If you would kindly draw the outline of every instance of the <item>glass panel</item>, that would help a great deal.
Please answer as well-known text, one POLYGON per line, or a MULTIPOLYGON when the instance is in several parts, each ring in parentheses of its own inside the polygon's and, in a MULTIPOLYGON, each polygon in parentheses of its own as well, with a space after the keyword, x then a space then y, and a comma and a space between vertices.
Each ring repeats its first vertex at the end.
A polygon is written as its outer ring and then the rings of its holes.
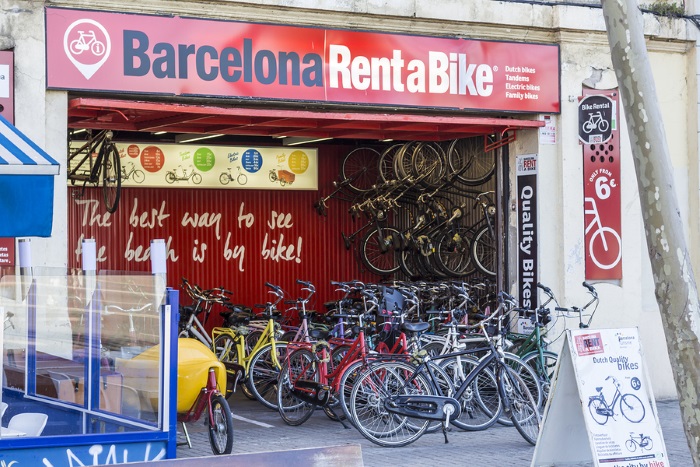
POLYGON ((0 313, 4 318, 4 330, 0 344, 3 349, 3 400, 8 403, 4 426, 13 412, 40 412, 49 414, 49 421, 42 435, 87 433, 157 429, 162 369, 160 350, 162 328, 160 308, 166 298, 163 278, 151 275, 108 271, 97 276, 84 272, 33 268, 33 278, 8 274, 0 277, 0 313), (39 399, 23 397, 23 393, 44 397, 56 402, 43 402, 39 399), (115 416, 128 422, 101 417, 100 413, 115 416), (25 386, 25 374, 37 376, 25 386), (18 389, 5 397, 5 388, 18 389), (28 293, 33 279, 33 293, 28 293), (95 388, 90 382, 100 382, 95 388), (33 299, 37 307, 30 307, 33 299), (94 376, 88 374, 92 367, 94 376))

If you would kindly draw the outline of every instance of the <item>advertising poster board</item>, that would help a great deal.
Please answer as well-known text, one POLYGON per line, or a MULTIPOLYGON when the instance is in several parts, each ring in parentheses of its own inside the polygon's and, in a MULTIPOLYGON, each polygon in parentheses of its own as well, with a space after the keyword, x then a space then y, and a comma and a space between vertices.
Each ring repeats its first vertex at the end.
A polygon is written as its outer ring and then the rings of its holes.
POLYGON ((650 382, 646 373, 641 345, 637 328, 589 330, 567 330, 565 345, 557 368, 556 380, 551 390, 532 466, 581 464, 610 467, 668 467, 669 463, 650 382))
MULTIPOLYGON (((119 154, 122 177, 121 184, 125 187, 182 188, 258 189, 281 190, 318 190, 317 148, 276 147, 240 147, 200 144, 169 144, 126 142, 117 142, 116 146, 119 154)), ((72 149, 77 149, 84 145, 83 141, 71 142, 72 149)), ((75 158, 76 165, 81 158, 75 158)), ((89 164, 82 164, 88 169, 89 164)))

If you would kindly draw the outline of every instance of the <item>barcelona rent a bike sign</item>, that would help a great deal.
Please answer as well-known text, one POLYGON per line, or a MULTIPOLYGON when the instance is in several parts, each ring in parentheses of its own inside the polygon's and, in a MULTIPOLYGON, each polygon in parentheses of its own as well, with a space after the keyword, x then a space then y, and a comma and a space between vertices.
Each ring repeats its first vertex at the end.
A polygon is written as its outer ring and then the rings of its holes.
POLYGON ((619 111, 619 95, 617 90, 602 90, 584 89, 584 95, 579 104, 579 137, 583 145, 583 176, 584 190, 583 208, 585 232, 585 280, 620 280, 622 276, 621 190, 619 111))
POLYGON ((189 97, 206 96, 420 107, 550 113, 560 113, 559 50, 558 45, 435 37, 213 20, 163 15, 143 15, 46 7, 46 50, 47 88, 54 89, 170 95, 189 97))

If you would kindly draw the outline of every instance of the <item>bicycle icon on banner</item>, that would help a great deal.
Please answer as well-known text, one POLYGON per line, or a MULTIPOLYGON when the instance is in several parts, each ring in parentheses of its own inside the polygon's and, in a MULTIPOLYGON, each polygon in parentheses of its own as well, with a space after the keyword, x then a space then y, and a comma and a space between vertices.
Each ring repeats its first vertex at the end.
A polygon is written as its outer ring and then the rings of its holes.
POLYGON ((583 123, 582 127, 583 131, 587 134, 591 133, 594 129, 598 129, 602 133, 607 132, 610 126, 610 123, 604 119, 601 111, 597 111, 599 112, 590 113, 587 121, 583 123))
POLYGON ((622 252, 620 235, 612 227, 603 226, 600 217, 595 198, 587 197, 584 200, 584 215, 592 214, 593 218, 590 223, 586 226, 585 232, 586 236, 595 226, 595 230, 590 238, 588 246, 588 251, 591 258, 595 265, 601 269, 607 270, 613 268, 620 262, 622 252), (595 251, 601 251, 596 242, 600 242, 603 250, 606 254, 606 262, 601 262, 596 256, 595 251), (590 208, 585 207, 590 203, 590 208), (609 262, 609 258, 615 259, 609 262))
POLYGON ((73 55, 79 55, 83 52, 89 50, 96 56, 101 56, 106 52, 106 47, 104 43, 96 38, 95 30, 86 31, 78 30, 79 38, 71 41, 69 46, 70 50, 73 55))

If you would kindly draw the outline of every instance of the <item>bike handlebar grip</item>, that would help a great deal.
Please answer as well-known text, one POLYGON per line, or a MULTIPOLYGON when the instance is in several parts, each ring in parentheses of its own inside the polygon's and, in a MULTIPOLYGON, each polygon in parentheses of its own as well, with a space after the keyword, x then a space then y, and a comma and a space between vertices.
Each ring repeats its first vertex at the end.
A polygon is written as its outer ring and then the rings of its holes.
POLYGON ((559 307, 555 307, 555 311, 559 311, 566 312, 571 310, 569 308, 559 307))
POLYGON ((297 279, 296 283, 297 282, 299 284, 304 285, 308 287, 311 286, 311 282, 307 281, 304 281, 297 279))
POLYGON ((550 288, 549 288, 545 286, 539 282, 537 284, 538 289, 539 288, 540 288, 547 293, 550 294, 552 293, 550 288))
POLYGON ((267 307, 267 305, 263 304, 254 304, 254 308, 258 308, 263 309, 267 307))
POLYGON ((289 305, 294 305, 298 302, 295 300, 286 300, 285 299, 284 304, 289 305))
POLYGON ((222 287, 220 290, 221 290, 221 292, 227 295, 233 295, 233 292, 226 289, 222 287))
POLYGON ((593 294, 597 293, 596 292, 595 288, 593 286, 589 284, 585 281, 583 281, 582 284, 585 287, 593 294))
POLYGON ((501 296, 507 300, 514 301, 515 301, 515 298, 509 294, 505 292, 501 291, 503 292, 500 292, 501 296))

